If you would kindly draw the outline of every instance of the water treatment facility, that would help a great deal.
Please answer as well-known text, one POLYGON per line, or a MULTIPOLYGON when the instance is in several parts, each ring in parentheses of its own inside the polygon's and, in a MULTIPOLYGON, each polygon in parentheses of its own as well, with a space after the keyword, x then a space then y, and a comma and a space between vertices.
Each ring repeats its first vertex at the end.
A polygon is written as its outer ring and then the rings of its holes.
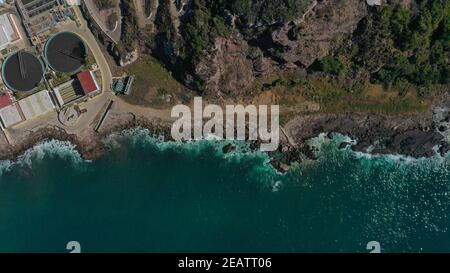
POLYGON ((45 45, 44 52, 44 56, 47 62, 51 69, 58 72, 65 73, 74 73, 80 70, 86 63, 86 58, 87 52, 85 44, 79 36, 71 32, 60 32, 49 38, 45 45))
POLYGON ((90 31, 86 22, 76 1, 54 0, 18 0, 5 2, 0 8, 0 61, 1 65, 0 90, 0 137, 4 136, 9 143, 15 141, 18 135, 49 125, 54 125, 75 132, 88 126, 100 116, 106 114, 101 110, 111 103, 108 94, 103 97, 104 91, 109 91, 112 84, 112 78, 110 69, 94 35, 90 31))
POLYGON ((34 90, 39 87, 43 80, 44 76, 45 67, 41 59, 37 56, 30 52, 24 51, 22 50, 11 54, 4 59, 2 66, 2 78, 5 85, 11 90, 15 92, 30 92, 34 90))
POLYGON ((22 147, 37 137, 52 137, 60 133, 77 137, 100 133, 103 129, 107 130, 110 123, 117 124, 116 111, 129 113, 130 109, 136 110, 125 101, 116 98, 119 96, 127 96, 132 89, 135 77, 117 68, 99 36, 99 29, 93 28, 91 19, 96 16, 95 10, 83 5, 84 1, 72 0, 5 0, 0 3, 0 147, 22 147))

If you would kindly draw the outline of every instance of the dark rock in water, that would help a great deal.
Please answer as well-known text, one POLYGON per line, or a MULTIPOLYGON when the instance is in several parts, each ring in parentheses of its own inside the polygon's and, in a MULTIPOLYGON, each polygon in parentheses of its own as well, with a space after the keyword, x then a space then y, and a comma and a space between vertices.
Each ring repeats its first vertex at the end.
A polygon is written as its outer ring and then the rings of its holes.
POLYGON ((403 154, 412 155, 419 157, 425 156, 426 157, 433 156, 434 152, 433 148, 436 144, 440 144, 443 138, 442 135, 435 132, 424 132, 417 129, 413 130, 410 130, 394 136, 389 146, 393 151, 399 151, 403 154))
POLYGON ((250 149, 253 151, 259 149, 260 145, 259 141, 253 141, 251 142, 250 143, 250 149))
POLYGON ((231 144, 227 144, 229 145, 224 146, 222 150, 224 154, 230 153, 231 152, 235 150, 235 147, 231 144))
POLYGON ((288 172, 290 168, 290 165, 282 162, 279 162, 277 167, 275 168, 279 171, 285 173, 283 172, 288 172))
MULTIPOLYGON (((317 136, 321 133, 338 133, 349 136, 357 140, 357 144, 352 146, 352 150, 364 152, 373 145, 378 144, 372 153, 381 154, 400 154, 415 157, 427 157, 435 155, 434 146, 441 145, 444 141, 443 136, 437 130, 437 125, 433 124, 430 116, 419 117, 415 116, 389 117, 376 115, 338 114, 319 114, 300 117, 290 121, 285 127, 289 128, 289 132, 296 143, 304 145, 306 141, 317 136)), ((347 147, 349 143, 343 143, 340 147, 341 149, 347 147)))
POLYGON ((340 144, 339 149, 345 149, 350 146, 351 146, 351 143, 347 142, 344 142, 340 144))
POLYGON ((439 151, 440 155, 444 156, 446 154, 450 151, 450 143, 446 142, 445 142, 440 146, 439 151))
POLYGON ((445 132, 447 130, 446 126, 442 125, 439 127, 439 131, 441 132, 445 132))

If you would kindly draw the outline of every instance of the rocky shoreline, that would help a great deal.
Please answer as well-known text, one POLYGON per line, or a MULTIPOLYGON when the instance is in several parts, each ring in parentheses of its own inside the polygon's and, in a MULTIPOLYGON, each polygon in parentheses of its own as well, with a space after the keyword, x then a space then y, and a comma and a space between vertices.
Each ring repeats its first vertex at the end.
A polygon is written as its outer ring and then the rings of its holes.
MULTIPOLYGON (((442 156, 450 150, 449 140, 450 130, 450 96, 445 96, 427 114, 396 117, 389 117, 377 115, 339 114, 321 114, 298 116, 284 125, 284 129, 295 143, 295 145, 285 137, 281 138, 281 143, 277 151, 268 153, 272 160, 272 165, 279 171, 287 171, 292 163, 299 161, 305 158, 314 159, 314 154, 310 147, 306 145, 307 141, 323 133, 339 133, 350 137, 358 143, 350 146, 353 150, 375 154, 398 154, 417 158, 422 157, 430 157, 436 154, 435 147, 440 146, 439 152, 442 156)), ((167 141, 171 141, 170 135, 171 123, 157 118, 151 119, 130 113, 113 112, 108 117, 98 132, 88 129, 79 135, 69 134, 64 130, 56 126, 42 128, 30 134, 18 145, 0 145, 0 160, 14 160, 37 144, 50 139, 69 142, 75 145, 82 158, 89 160, 93 160, 101 156, 108 148, 103 141, 107 137, 125 130, 139 127, 147 129, 155 135, 164 135, 167 141)), ((225 144, 223 148, 224 154, 233 151, 234 147, 225 144)), ((258 142, 250 143, 251 147, 255 149, 259 147, 258 142)), ((342 148, 346 147, 350 143, 343 143, 342 148)))
POLYGON ((427 113, 421 114, 397 116, 386 116, 371 114, 366 115, 349 113, 339 114, 313 114, 296 117, 283 126, 285 130, 295 145, 290 144, 288 140, 283 141, 278 151, 271 153, 273 167, 283 171, 288 170, 291 164, 304 158, 314 159, 314 153, 308 145, 307 141, 325 132, 330 137, 336 133, 351 137, 357 144, 341 143, 341 149, 350 146, 353 151, 382 155, 393 154, 416 158, 431 157, 437 154, 444 156, 450 151, 450 94, 445 94, 437 99, 427 113))
POLYGON ((357 145, 352 145, 352 150, 363 152, 369 152, 373 154, 396 154, 408 156, 416 158, 425 157, 430 157, 436 154, 435 148, 439 147, 438 153, 443 155, 450 151, 449 139, 450 141, 450 96, 446 94, 434 104, 427 113, 421 114, 397 116, 395 117, 370 114, 366 115, 356 114, 331 114, 309 115, 298 117, 288 122, 285 127, 289 135, 301 146, 308 140, 319 135, 321 133, 337 133, 348 136, 357 141, 357 145))

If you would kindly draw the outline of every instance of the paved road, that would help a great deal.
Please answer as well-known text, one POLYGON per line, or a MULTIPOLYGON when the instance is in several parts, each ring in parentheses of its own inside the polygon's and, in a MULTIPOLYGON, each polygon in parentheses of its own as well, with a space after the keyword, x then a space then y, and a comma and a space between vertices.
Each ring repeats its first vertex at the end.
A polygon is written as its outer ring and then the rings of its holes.
POLYGON ((100 70, 102 74, 102 83, 103 91, 111 91, 111 85, 113 81, 112 76, 111 70, 103 53, 103 52, 98 44, 96 39, 88 27, 88 25, 83 16, 78 6, 73 7, 81 25, 80 27, 75 24, 70 24, 65 27, 66 30, 71 31, 77 34, 84 39, 87 44, 91 50, 95 58, 100 70))

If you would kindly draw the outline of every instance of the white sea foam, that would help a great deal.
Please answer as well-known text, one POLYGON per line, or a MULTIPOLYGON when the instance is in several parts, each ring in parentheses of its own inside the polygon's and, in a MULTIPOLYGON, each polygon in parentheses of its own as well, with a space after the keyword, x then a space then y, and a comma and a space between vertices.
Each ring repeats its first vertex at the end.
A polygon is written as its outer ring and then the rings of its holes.
POLYGON ((2 160, 4 161, 0 161, 0 176, 4 174, 3 173, 10 171, 11 167, 13 166, 13 162, 9 160, 2 160))
POLYGON ((68 160, 70 162, 75 166, 83 162, 90 162, 84 160, 81 156, 77 150, 75 145, 67 141, 52 140, 48 140, 37 144, 31 148, 26 151, 15 160, 13 161, 9 160, 1 161, 0 164, 0 176, 4 173, 10 171, 15 167, 27 167, 32 168, 34 163, 35 162, 44 160, 46 157, 55 158, 55 157, 68 160))
POLYGON ((357 144, 356 140, 348 136, 340 134, 335 134, 321 133, 317 137, 310 139, 307 143, 314 151, 319 157, 323 152, 329 152, 325 149, 330 149, 330 144, 334 144, 334 148, 339 147, 340 144, 349 142, 350 146, 343 150, 350 151, 356 158, 361 159, 375 160, 379 159, 394 162, 408 164, 415 164, 423 162, 429 162, 431 161, 436 164, 441 164, 449 160, 450 153, 443 156, 438 152, 440 147, 438 146, 432 147, 435 152, 435 156, 431 157, 424 157, 416 158, 411 156, 399 154, 376 154, 372 153, 375 147, 373 145, 368 147, 365 152, 359 151, 353 151, 349 147, 357 144))
MULTIPOLYGON (((153 135, 148 129, 137 127, 138 128, 128 129, 118 134, 113 135, 107 138, 104 143, 112 148, 116 145, 121 145, 116 142, 122 138, 128 141, 132 145, 140 147, 145 146, 155 147, 158 152, 173 152, 186 153, 193 156, 196 156, 203 153, 207 150, 212 150, 215 155, 231 162, 238 163, 250 160, 257 160, 261 162, 255 171, 255 175, 261 175, 268 184, 275 183, 278 179, 283 174, 277 170, 270 164, 271 160, 267 153, 256 150, 252 150, 247 142, 235 140, 219 140, 211 138, 201 140, 179 141, 165 141, 164 137, 160 135, 153 135), (227 153, 223 153, 223 148, 231 143, 233 150, 227 153)), ((281 182, 277 184, 281 186, 281 182)))
MULTIPOLYGON (((385 244, 398 245, 424 230, 425 232, 444 233, 448 231, 448 208, 450 192, 449 187, 450 159, 449 155, 441 156, 437 152, 435 156, 428 158, 415 158, 407 156, 394 154, 376 155, 369 152, 357 152, 348 147, 344 149, 339 149, 341 143, 347 142, 354 146, 347 136, 322 134, 309 142, 320 159, 313 162, 312 166, 317 169, 310 170, 307 165, 301 164, 301 168, 297 169, 295 175, 298 179, 298 184, 306 189, 314 187, 318 184, 325 187, 338 181, 344 185, 347 197, 353 200, 359 200, 368 207, 366 212, 367 218, 363 228, 365 236, 369 238, 376 238, 385 244), (319 176, 323 181, 317 181, 317 174, 322 172, 328 175, 319 176), (340 176, 339 173, 346 173, 345 177, 340 176), (414 196, 418 192, 422 193, 418 196, 414 196), (412 225, 407 223, 417 223, 412 225)), ((434 151, 438 151, 439 147, 434 147, 434 151)))

